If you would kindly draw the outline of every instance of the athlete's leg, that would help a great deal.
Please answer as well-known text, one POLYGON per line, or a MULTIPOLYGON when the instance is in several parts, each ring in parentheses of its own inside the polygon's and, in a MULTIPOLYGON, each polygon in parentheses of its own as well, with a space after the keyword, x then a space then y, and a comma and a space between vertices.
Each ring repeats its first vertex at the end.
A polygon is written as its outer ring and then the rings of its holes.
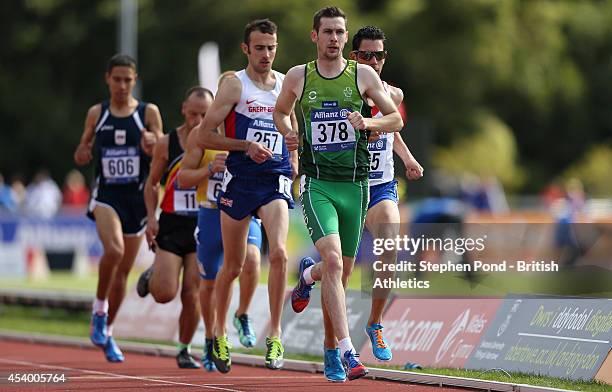
MULTIPOLYGON (((374 238, 384 238, 382 239, 395 238, 399 233, 399 229, 400 217, 397 205, 394 201, 388 200, 383 200, 369 209, 366 218, 366 226, 368 230, 374 238)), ((390 290, 389 288, 375 288, 372 293, 372 304, 369 318, 367 326, 374 323, 379 324, 382 322, 382 315, 390 290)), ((384 265, 395 264, 397 256, 397 251, 394 247, 392 250, 385 250, 380 257, 380 259, 384 265)), ((374 278, 387 279, 392 278, 394 274, 392 271, 374 271, 374 278)))
POLYGON ((108 326, 112 325, 121 304, 125 296, 127 280, 128 275, 132 267, 141 244, 144 235, 123 236, 124 246, 124 254, 122 259, 117 268, 109 296, 108 326))
MULTIPOLYGON (((328 349, 335 348, 338 346, 338 341, 333 331, 333 326, 326 306, 324 302, 322 302, 322 307, 324 319, 325 336, 324 343, 324 347, 328 349)), ((342 283, 345 291, 347 286, 348 282, 354 263, 354 258, 349 258, 344 256, 342 257, 343 263, 342 283)), ((317 273, 322 269, 323 263, 319 262, 313 266, 314 270, 316 266, 317 273)), ((320 281, 320 277, 314 280, 320 281)))
POLYGON ((269 337, 280 337, 281 331, 281 318, 286 288, 287 272, 287 259, 286 244, 288 232, 288 210, 287 201, 277 198, 259 209, 258 213, 262 220, 267 236, 270 250, 269 257, 270 267, 268 279, 269 302, 271 315, 269 337))
POLYGON ((99 263, 99 271, 96 295, 97 299, 103 301, 107 299, 109 294, 116 268, 122 260, 124 253, 124 244, 120 219, 114 210, 109 207, 99 205, 94 208, 93 213, 95 217, 96 227, 104 251, 99 263))
POLYGON ((234 281, 240 274, 246 255, 246 245, 250 220, 252 216, 248 216, 241 220, 236 220, 232 218, 226 213, 221 211, 221 226, 224 257, 223 265, 216 276, 215 291, 215 307, 216 311, 215 334, 217 337, 226 335, 226 322, 227 312, 231 301, 232 287, 234 281))
POLYGON ((334 336, 339 340, 349 337, 348 325, 347 320, 344 288, 342 284, 343 264, 340 246, 340 237, 336 234, 331 234, 321 238, 314 244, 322 257, 322 268, 321 291, 322 301, 330 318, 334 336))
POLYGON ((205 337, 210 340, 214 336, 215 314, 215 310, 214 306, 215 302, 214 290, 215 286, 215 280, 201 279, 199 291, 200 303, 200 308, 205 328, 205 337))
POLYGON ((200 278, 195 253, 189 253, 184 257, 183 276, 181 295, 182 310, 179 319, 179 342, 186 344, 190 343, 197 328, 199 321, 198 299, 200 278))
POLYGON ((247 313, 259 281, 260 273, 261 251, 255 244, 248 244, 247 247, 246 258, 241 272, 239 278, 239 286, 240 290, 239 305, 236 311, 237 316, 247 313))
POLYGON ((179 281, 181 270, 183 266, 183 258, 176 254, 162 249, 158 247, 152 269, 152 274, 149 283, 149 290, 157 303, 167 303, 173 300, 177 293, 179 286, 179 281))

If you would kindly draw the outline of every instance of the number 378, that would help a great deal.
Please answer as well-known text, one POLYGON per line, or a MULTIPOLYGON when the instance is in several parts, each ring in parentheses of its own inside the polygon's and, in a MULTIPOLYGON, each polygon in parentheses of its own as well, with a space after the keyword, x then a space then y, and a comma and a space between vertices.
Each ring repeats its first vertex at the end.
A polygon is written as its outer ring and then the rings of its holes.
POLYGON ((348 131, 348 127, 346 122, 328 122, 326 123, 320 123, 316 126, 320 132, 320 134, 316 140, 321 143, 333 142, 337 140, 342 141, 348 140, 349 135, 348 131))

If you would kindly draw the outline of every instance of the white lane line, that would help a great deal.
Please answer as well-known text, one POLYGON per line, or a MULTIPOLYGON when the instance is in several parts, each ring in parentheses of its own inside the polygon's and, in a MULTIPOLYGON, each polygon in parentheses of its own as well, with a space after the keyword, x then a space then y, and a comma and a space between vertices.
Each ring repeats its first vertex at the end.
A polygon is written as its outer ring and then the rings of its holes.
POLYGON ((107 376, 111 376, 115 378, 121 378, 166 384, 185 386, 191 386, 201 388, 225 391, 230 392, 242 392, 242 391, 234 389, 218 387, 210 384, 196 384, 163 380, 157 378, 153 378, 133 376, 115 373, 67 367, 55 365, 48 365, 25 361, 11 360, 0 358, 0 362, 21 365, 52 369, 58 369, 68 371, 74 371, 91 374, 107 376))
POLYGON ((539 334, 525 333, 518 333, 519 336, 524 336, 537 337, 554 339, 565 340, 577 341, 595 343, 606 343, 604 344, 611 343, 609 342, 611 341, 590 339, 578 338, 560 336, 550 335, 539 334))

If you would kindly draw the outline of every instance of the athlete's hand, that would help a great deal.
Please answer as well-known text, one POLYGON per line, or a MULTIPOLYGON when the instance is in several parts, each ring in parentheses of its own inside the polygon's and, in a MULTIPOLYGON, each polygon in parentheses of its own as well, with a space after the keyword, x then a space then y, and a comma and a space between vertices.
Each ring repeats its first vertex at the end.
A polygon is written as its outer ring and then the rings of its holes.
POLYGON ((227 157, 227 153, 220 153, 216 154, 214 159, 212 163, 211 162, 210 171, 213 173, 224 172, 226 168, 225 163, 227 157))
POLYGON ((415 180, 420 179, 423 175, 424 170, 423 168, 414 158, 410 158, 405 162, 406 172, 406 177, 410 180, 415 180))
POLYGON ((156 136, 153 132, 149 132, 146 128, 142 128, 144 129, 141 129, 141 147, 146 154, 150 156, 152 156, 153 152, 153 148, 157 140, 156 136))
POLYGON ((288 151, 293 151, 298 149, 299 145, 298 134, 294 131, 289 131, 285 136, 285 141, 288 151))
POLYGON ((155 252, 156 248, 157 248, 157 244, 155 239, 158 233, 159 229, 159 225, 157 220, 155 219, 149 219, 147 223, 147 226, 145 232, 147 242, 149 246, 149 249, 155 252))
POLYGON ((254 161, 259 164, 264 162, 268 159, 273 156, 272 151, 261 144, 256 142, 250 142, 250 143, 246 152, 247 156, 248 156, 254 161))
POLYGON ((77 165, 84 165, 90 162, 93 157, 91 152, 93 144, 93 142, 90 142, 86 144, 79 144, 76 149, 74 155, 74 160, 77 165))
POLYGON ((349 114, 347 118, 355 130, 363 130, 367 129, 366 126, 366 122, 362 115, 358 111, 354 111, 349 114))

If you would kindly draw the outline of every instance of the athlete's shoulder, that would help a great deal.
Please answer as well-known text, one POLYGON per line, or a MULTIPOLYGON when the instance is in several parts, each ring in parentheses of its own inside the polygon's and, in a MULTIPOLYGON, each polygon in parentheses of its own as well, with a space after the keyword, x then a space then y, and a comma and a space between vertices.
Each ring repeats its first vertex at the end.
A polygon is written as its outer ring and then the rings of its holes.
POLYGON ((368 77, 376 77, 378 76, 376 72, 371 66, 365 64, 361 64, 356 62, 353 60, 347 60, 350 61, 354 61, 356 64, 359 77, 367 76, 368 77))
POLYGON ((392 99, 396 105, 397 106, 402 102, 404 98, 404 94, 401 88, 397 87, 398 86, 387 85, 387 87, 390 93, 390 95, 392 99))
POLYGON ((147 113, 160 113, 159 107, 155 104, 150 102, 143 102, 144 106, 145 104, 145 109, 147 113))
POLYGON ((96 118, 100 116, 102 109, 102 103, 98 103, 89 107, 88 111, 87 112, 87 117, 94 117, 96 118))
POLYGON ((285 76, 285 80, 297 80, 303 78, 305 73, 306 65, 307 64, 301 64, 293 67, 288 70, 285 76))

